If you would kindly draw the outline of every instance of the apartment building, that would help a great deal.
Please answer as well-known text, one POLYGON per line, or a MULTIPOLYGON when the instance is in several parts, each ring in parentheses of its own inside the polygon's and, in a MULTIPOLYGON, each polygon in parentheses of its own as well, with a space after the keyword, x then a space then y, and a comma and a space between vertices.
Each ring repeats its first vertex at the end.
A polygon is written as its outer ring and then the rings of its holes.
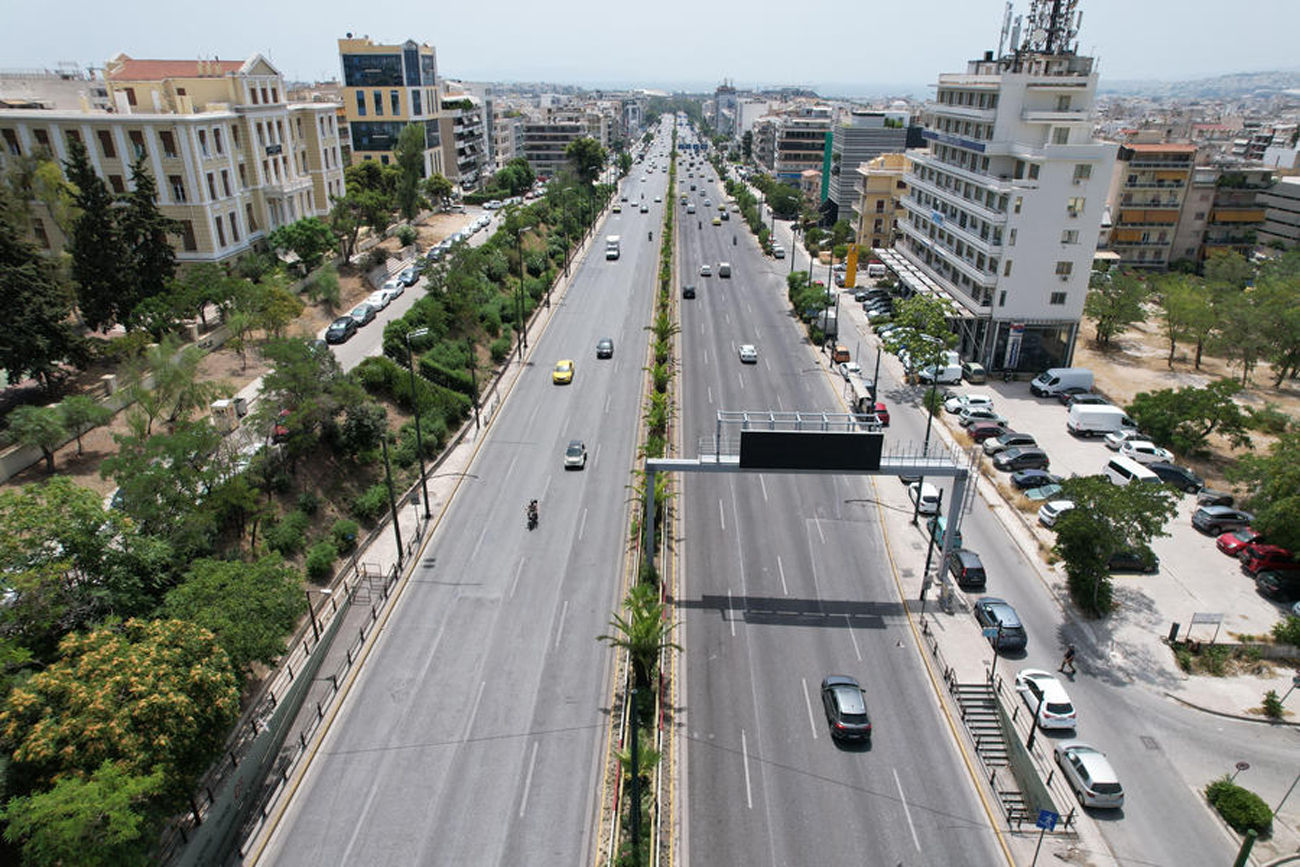
POLYGON ((761 116, 754 120, 752 127, 751 153, 753 159, 758 166, 769 172, 774 171, 776 138, 779 119, 775 116, 761 116))
POLYGON ((1107 198, 1113 221, 1108 247, 1120 256, 1120 266, 1128 268, 1164 270, 1174 259, 1174 244, 1180 218, 1188 191, 1191 187, 1197 147, 1189 143, 1120 144, 1107 198))
POLYGON ((543 110, 523 123, 523 154, 537 175, 543 177, 553 176, 567 166, 568 160, 565 151, 572 142, 583 137, 595 138, 603 147, 609 147, 609 118, 597 112, 583 109, 556 108, 543 110))
MULTIPOLYGON (((307 216, 327 216, 332 197, 344 195, 343 166, 335 103, 288 103, 281 72, 259 53, 245 60, 143 60, 122 54, 107 63, 104 80, 114 111, 17 110, 0 113, 0 169, 14 156, 46 154, 60 164, 68 158, 68 141, 78 138, 86 147, 91 164, 116 194, 128 191, 132 162, 141 158, 157 183, 159 210, 182 227, 172 240, 180 262, 226 261, 248 250, 274 228, 307 216)), ((34 235, 46 247, 59 250, 66 239, 41 203, 35 203, 34 235)))
POLYGON ((910 165, 908 157, 902 153, 892 153, 879 156, 857 167, 856 199, 852 211, 858 244, 874 248, 891 248, 894 243, 895 224, 899 214, 901 200, 907 193, 907 177, 910 165))
POLYGON ((713 101, 711 122, 714 129, 719 135, 731 135, 736 129, 738 96, 736 88, 729 80, 716 88, 713 101))
POLYGON ((905 149, 907 134, 906 125, 887 118, 886 112, 860 109, 851 109, 842 112, 832 127, 832 141, 831 172, 828 197, 835 206, 837 218, 852 219, 854 207, 857 203, 859 182, 858 167, 883 154, 901 153, 905 149))
POLYGON ((953 324, 960 337, 959 352, 993 370, 1033 371, 1071 363, 1116 147, 1092 138, 1097 78, 1093 58, 1076 55, 1072 1, 1034 9, 1043 22, 1019 48, 997 59, 991 51, 968 65, 965 73, 939 75, 936 98, 925 106, 923 136, 928 146, 908 153, 911 161, 894 250, 876 250, 911 291, 951 300, 956 312, 953 324))
POLYGON ((343 103, 349 131, 352 165, 371 158, 387 164, 393 160, 392 152, 404 128, 411 124, 421 125, 424 132, 424 175, 447 174, 449 170, 445 163, 439 121, 440 100, 435 49, 410 39, 401 44, 378 44, 367 37, 355 38, 350 34, 337 41, 343 86, 343 103))
POLYGON ((805 171, 813 170, 820 172, 824 166, 827 136, 831 128, 831 108, 827 106, 801 108, 797 114, 789 114, 781 116, 775 130, 775 137, 772 169, 778 179, 797 186, 805 171))
POLYGON ((493 170, 498 170, 515 158, 522 155, 523 118, 517 112, 498 103, 495 107, 491 126, 492 136, 492 146, 493 170))
POLYGON ((1258 240, 1263 244, 1279 243, 1287 247, 1295 247, 1300 241, 1300 176, 1281 177, 1268 189, 1258 194, 1258 200, 1265 210, 1265 218, 1259 232, 1258 240))
POLYGON ((465 92, 447 92, 441 98, 438 120, 444 175, 464 191, 471 191, 481 187, 489 170, 487 129, 482 99, 465 92))

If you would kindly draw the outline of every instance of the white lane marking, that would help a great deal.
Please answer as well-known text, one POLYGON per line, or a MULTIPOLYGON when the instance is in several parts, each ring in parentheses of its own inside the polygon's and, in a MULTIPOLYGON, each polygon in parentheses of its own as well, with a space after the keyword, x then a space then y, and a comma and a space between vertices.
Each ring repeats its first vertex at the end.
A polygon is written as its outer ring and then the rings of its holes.
POLYGON ((513 598, 518 586, 525 560, 521 557, 519 561, 509 594, 511 598, 513 598))
POLYGON ((783 568, 783 564, 779 555, 777 555, 777 561, 779 574, 784 594, 788 596, 789 593, 783 568))
POLYGON ((706 389, 707 397, 707 401, 709 404, 713 404, 713 398, 711 388, 711 386, 707 386, 706 389))
MULTIPOLYGON (((358 822, 355 829, 348 841, 343 854, 345 859, 349 856, 352 848, 355 844, 362 827, 364 827, 363 823, 358 822)), ((378 792, 379 787, 376 782, 372 788, 365 801, 360 816, 365 817, 368 813, 370 808, 378 792)), ((348 863, 346 859, 344 863, 348 863)))
POLYGON ((607 395, 603 413, 608 415, 612 399, 612 392, 607 395))
POLYGON ((771 367, 769 359, 765 355, 764 360, 764 364, 768 371, 771 372, 771 367))
POLYGON ((529 765, 527 772, 518 815, 522 819, 525 814, 537 755, 538 745, 539 742, 534 741, 531 753, 529 765))
POLYGON ((803 690, 806 706, 808 711, 810 726, 812 733, 814 739, 818 739, 817 726, 810 697, 806 678, 801 678, 803 690))
POLYGON ((475 562, 481 545, 484 539, 489 526, 490 525, 485 524, 472 550, 469 560, 471 562, 475 562))
POLYGON ((766 490, 765 483, 761 474, 759 477, 760 481, 760 485, 762 492, 765 503, 768 501, 768 495, 766 490))
POLYGON ((725 513, 722 501, 720 497, 718 501, 721 529, 724 533, 726 529, 725 513))
POLYGON ((585 527, 585 521, 587 516, 588 510, 584 507, 581 518, 577 538, 580 542, 583 538, 585 527))
POLYGON ((461 738, 462 742, 468 740, 470 732, 473 730, 473 726, 479 705, 481 701, 486 684, 486 681, 481 681, 480 686, 478 690, 470 713, 467 718, 466 726, 461 738))
POLYGON ((855 652, 859 661, 863 661, 861 650, 854 634, 851 616, 846 611, 845 615, 847 630, 853 644, 855 652))
POLYGON ((784 410, 783 401, 778 393, 777 398, 778 409, 784 410))
POLYGON ((903 806, 907 820, 913 839, 917 851, 921 851, 921 847, 919 841, 906 799, 901 786, 901 782, 896 767, 893 772, 900 797, 900 800, 903 806))
POLYGON ((736 632, 735 627, 734 606, 732 593, 730 589, 728 589, 728 620, 732 637, 735 637, 736 632))
POLYGON ((818 531, 819 536, 823 545, 827 542, 826 541, 822 529, 819 518, 814 518, 814 524, 818 531))
POLYGON ((730 316, 729 312, 725 312, 727 313, 724 313, 725 322, 729 324, 730 322, 730 316))
POLYGON ((753 810, 752 794, 747 747, 747 740, 745 730, 742 728, 742 752, 745 777, 746 793, 747 805, 749 809, 753 810))
POLYGON ((737 376, 739 385, 742 390, 744 389, 744 381, 741 373, 737 370, 737 376))
POLYGON ((601 446, 602 445, 598 444, 592 456, 591 461, 592 464, 598 463, 601 446))
POLYGON ((554 645, 558 648, 564 629, 565 619, 567 615, 568 601, 565 599, 560 615, 558 628, 554 645))
POLYGON ((528 420, 526 424, 526 428, 531 429, 535 420, 537 414, 540 409, 541 404, 539 403, 530 414, 528 420))
POLYGON ((518 459, 518 454, 515 454, 512 458, 506 472, 505 477, 508 479, 511 475, 518 459))

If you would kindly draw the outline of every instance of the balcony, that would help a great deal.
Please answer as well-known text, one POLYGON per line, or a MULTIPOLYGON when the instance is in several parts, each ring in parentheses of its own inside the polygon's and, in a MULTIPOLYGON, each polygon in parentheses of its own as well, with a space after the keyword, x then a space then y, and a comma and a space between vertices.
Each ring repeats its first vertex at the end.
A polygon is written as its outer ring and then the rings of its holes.
POLYGON ((911 214, 916 214, 935 224, 940 229, 953 235, 969 245, 977 248, 987 256, 1001 256, 1001 243, 996 243, 991 239, 985 239, 963 227, 959 223, 944 215, 938 214, 939 220, 935 219, 936 215, 934 211, 910 199, 905 199, 900 202, 902 209, 911 214))
POLYGON ((1070 123, 1091 123, 1094 119, 1092 113, 1081 110, 1066 110, 1065 111, 1026 109, 1021 112, 1021 122, 1030 123, 1065 124, 1070 123))
POLYGON ((996 109, 990 108, 981 108, 974 106, 956 105, 932 101, 926 103, 924 110, 927 114, 965 120, 973 120, 985 122, 993 122, 996 118, 996 109))

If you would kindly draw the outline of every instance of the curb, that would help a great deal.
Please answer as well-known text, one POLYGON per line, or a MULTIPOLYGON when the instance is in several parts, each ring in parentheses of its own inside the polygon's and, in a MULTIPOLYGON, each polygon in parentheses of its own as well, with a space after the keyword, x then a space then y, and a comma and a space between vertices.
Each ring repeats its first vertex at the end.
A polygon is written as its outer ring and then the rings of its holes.
POLYGON ((1242 721, 1295 728, 1300 729, 1300 722, 1296 722, 1281 720, 1274 720, 1263 717, 1244 715, 1213 709, 1187 700, 1165 691, 1164 696, 1192 709, 1217 717, 1242 721))

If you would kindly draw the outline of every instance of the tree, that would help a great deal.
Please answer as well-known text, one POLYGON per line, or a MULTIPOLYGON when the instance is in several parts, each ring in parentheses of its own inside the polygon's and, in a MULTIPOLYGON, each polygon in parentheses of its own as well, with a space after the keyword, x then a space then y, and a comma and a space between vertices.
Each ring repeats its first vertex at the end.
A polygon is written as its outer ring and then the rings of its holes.
POLYGON ((1265 535, 1269 542, 1294 551, 1300 550, 1300 430, 1281 433, 1265 455, 1257 452, 1244 455, 1226 471, 1229 479, 1244 486, 1247 492, 1244 500, 1255 516, 1252 526, 1265 535))
POLYGON ((649 583, 638 583, 632 587, 624 601, 628 616, 613 614, 610 623, 614 632, 598 636, 598 640, 627 651, 632 663, 635 685, 641 689, 649 688, 659 655, 666 649, 682 649, 669 638, 674 625, 664 617, 664 605, 660 602, 657 587, 649 583))
POLYGON ((134 419, 145 435, 151 434, 153 422, 161 418, 171 423, 188 418, 194 410, 205 406, 228 390, 223 384, 200 379, 199 365, 206 353, 196 346, 181 347, 179 339, 174 335, 166 335, 158 344, 148 349, 144 356, 123 370, 125 386, 134 402, 128 413, 128 420, 134 419), (146 384, 151 377, 152 385, 146 384))
POLYGON ((570 166, 583 184, 589 186, 595 182, 606 161, 606 152, 596 139, 589 137, 581 137, 571 142, 566 148, 565 156, 570 166))
POLYGON ((839 219, 834 225, 831 231, 832 245, 837 246, 846 245, 852 241, 854 237, 854 230, 850 221, 843 219, 839 219))
POLYGON ((264 330, 269 337, 276 339, 282 338, 290 323, 303 313, 304 305, 298 295, 289 289, 285 280, 272 278, 260 284, 261 296, 255 323, 264 330))
POLYGON ((1234 380, 1222 379, 1203 387, 1187 387, 1139 393, 1125 409, 1142 430, 1148 433, 1154 442, 1184 454, 1196 454, 1204 451, 1206 441, 1211 434, 1217 433, 1227 438, 1236 448, 1250 445, 1247 429, 1249 418, 1232 398, 1241 390, 1234 380))
POLYGON ((742 153, 744 161, 748 162, 752 160, 753 132, 747 130, 742 136, 742 153))
POLYGON ((122 265, 122 252, 125 248, 114 210, 113 198, 106 185, 90 164, 85 147, 76 137, 68 140, 69 157, 65 164, 65 171, 75 190, 74 199, 76 213, 66 245, 72 260, 72 276, 77 289, 78 304, 83 321, 91 330, 98 330, 119 321, 121 299, 132 297, 131 291, 125 285, 127 274, 122 265))
POLYGON ((160 792, 169 806, 183 805, 193 782, 216 755, 239 711, 239 689, 225 652, 207 629, 180 620, 130 620, 120 626, 100 628, 86 634, 71 633, 60 644, 60 659, 11 692, 0 715, 0 736, 13 747, 13 760, 47 786, 66 776, 85 777, 110 761, 134 776, 162 772, 160 792))
POLYGON ((910 372, 914 373, 932 365, 941 366, 946 362, 948 353, 959 338, 952 331, 948 321, 953 314, 950 302, 924 295, 915 295, 896 304, 891 320, 900 327, 891 332, 883 342, 885 350, 901 358, 910 372))
POLYGON ((1288 375, 1300 369, 1300 273, 1273 273, 1271 268, 1258 279, 1255 287, 1248 292, 1251 305, 1258 312, 1255 318, 1261 331, 1254 339, 1260 344, 1262 357, 1272 365, 1274 378, 1273 387, 1279 387, 1288 375))
POLYGON ((1112 591, 1108 563, 1111 556, 1121 549, 1135 549, 1150 554, 1149 545, 1154 537, 1168 535, 1164 525, 1175 514, 1177 506, 1170 492, 1162 486, 1144 485, 1115 486, 1104 475, 1069 478, 1062 483, 1063 496, 1076 504, 1060 516, 1055 527, 1056 541, 1053 550, 1064 563, 1072 599, 1085 612, 1097 617, 1108 613, 1112 606, 1112 591))
POLYGON ((1240 291, 1245 289, 1254 277, 1254 269, 1245 257, 1235 251, 1215 250, 1208 255, 1203 267, 1203 273, 1207 284, 1215 291, 1232 290, 1240 291))
POLYGON ((633 163, 631 155, 626 152, 621 152, 618 157, 618 161, 620 176, 626 177, 631 170, 633 163))
POLYGON ((1218 337, 1214 342, 1214 348, 1241 369, 1241 385, 1245 387, 1262 357, 1269 351, 1269 343, 1274 335, 1269 324, 1275 317, 1275 311, 1261 304, 1259 294, 1254 290, 1239 292, 1228 292, 1217 307, 1221 317, 1218 337))
POLYGON ((1149 293, 1148 286, 1127 271, 1114 274, 1107 272, 1095 275, 1084 305, 1084 315, 1094 321, 1097 342, 1102 345, 1109 345, 1111 339, 1135 323, 1146 319, 1142 304, 1149 293))
POLYGON ((157 189, 153 178, 147 169, 144 157, 140 157, 131 166, 132 189, 124 198, 124 205, 118 213, 117 220, 126 255, 124 289, 128 292, 117 303, 118 320, 135 326, 135 310, 142 302, 166 294, 174 278, 177 265, 175 253, 168 239, 168 234, 179 234, 181 228, 178 222, 164 216, 157 207, 157 189))
POLYGON ((320 265, 325 253, 332 249, 336 240, 332 228, 318 217, 304 217, 294 222, 277 227, 268 235, 268 243, 276 249, 289 250, 298 257, 300 269, 304 275, 310 272, 320 265))
POLYGON ((6 327, 0 330, 0 368, 6 370, 10 384, 33 375, 47 390, 63 361, 85 362, 85 342, 74 331, 68 319, 73 303, 73 293, 59 277, 56 269, 48 258, 25 238, 17 220, 17 212, 9 195, 0 190, 0 307, 6 311, 6 327))
POLYGON ((113 418, 113 411, 86 395, 72 395, 57 404, 64 428, 76 437, 78 457, 83 453, 82 437, 85 432, 108 423, 113 418))
POLYGON ((9 415, 10 429, 15 440, 22 446, 37 448, 41 451, 46 463, 46 472, 52 474, 55 468, 54 459, 56 450, 69 436, 61 414, 53 407, 40 407, 27 405, 16 408, 9 415))
POLYGON ((155 805, 164 781, 161 769, 144 775, 127 772, 118 764, 107 760, 86 777, 63 777, 47 790, 11 800, 0 815, 7 824, 4 834, 6 841, 21 848, 24 864, 33 867, 97 867, 104 864, 119 867, 144 867, 154 861, 151 851, 161 817, 155 805))
POLYGON ((196 624, 211 632, 226 653, 235 674, 242 679, 254 662, 272 665, 285 650, 284 639, 306 607, 299 573, 283 563, 278 555, 269 555, 254 563, 206 559, 195 562, 178 585, 168 592, 162 610, 164 616, 196 624))
POLYGON ((403 218, 408 221, 414 219, 420 209, 420 182, 423 176, 424 151, 426 146, 424 125, 416 123, 410 123, 403 127, 394 148, 394 158, 399 171, 395 196, 397 207, 403 218))
POLYGON ((451 197, 454 191, 454 186, 450 180, 440 173, 435 173, 424 180, 421 186, 421 191, 434 207, 441 208, 451 197))

